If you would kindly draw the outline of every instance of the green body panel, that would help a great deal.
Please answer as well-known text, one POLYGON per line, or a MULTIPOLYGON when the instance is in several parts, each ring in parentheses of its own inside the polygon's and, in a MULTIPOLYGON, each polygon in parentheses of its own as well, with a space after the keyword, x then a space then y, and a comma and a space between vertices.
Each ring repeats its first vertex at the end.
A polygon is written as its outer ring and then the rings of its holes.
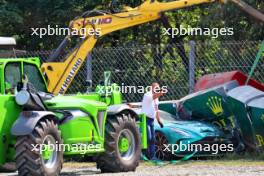
POLYGON ((258 90, 250 86, 241 86, 229 92, 228 102, 232 108, 240 128, 245 144, 248 146, 249 150, 264 150, 264 120, 263 116, 264 112, 264 92, 258 90))
POLYGON ((251 121, 248 115, 247 108, 246 110, 245 104, 235 99, 229 97, 228 100, 229 104, 232 108, 233 110, 236 114, 236 119, 241 131, 242 135, 244 139, 248 145, 253 144, 254 144, 256 140, 255 138, 254 131, 252 126, 251 121))
MULTIPOLYGON (((58 96, 52 99, 44 102, 49 110, 79 110, 84 113, 78 116, 78 114, 69 120, 59 126, 65 144, 91 143, 96 144, 101 144, 102 148, 99 149, 103 152, 104 136, 104 132, 105 124, 107 113, 106 114, 107 106, 105 103, 88 99, 91 98, 96 98, 96 96, 83 95, 78 95, 78 97, 74 96, 58 96), (103 114, 99 122, 99 111, 103 114)), ((69 155, 72 151, 67 151, 69 155)), ((73 153, 77 153, 75 150, 73 153)), ((86 152, 89 153, 89 151, 86 152)))
POLYGON ((258 135, 260 132, 262 136, 264 131, 263 129, 264 127, 264 97, 262 97, 257 99, 256 99, 252 101, 248 104, 250 115, 251 113, 251 118, 253 126, 256 130, 255 131, 258 135))
POLYGON ((176 103, 170 102, 160 102, 159 105, 159 110, 162 110, 171 114, 177 116, 177 108, 175 104, 176 103))
POLYGON ((148 146, 147 142, 148 144, 147 137, 147 127, 146 118, 147 118, 145 114, 139 114, 139 117, 140 119, 138 123, 140 124, 138 124, 140 128, 141 136, 142 149, 147 149, 148 146))
POLYGON ((205 120, 210 122, 216 125, 221 129, 226 132, 228 132, 228 130, 231 126, 233 128, 235 125, 234 121, 234 117, 232 111, 229 109, 228 104, 225 103, 226 101, 225 97, 220 93, 222 91, 216 90, 218 91, 212 89, 201 92, 185 97, 182 104, 186 112, 190 112, 192 114, 192 118, 194 119, 201 120, 205 120))
POLYGON ((64 153, 66 155, 79 154, 90 154, 98 152, 103 152, 104 150, 104 137, 98 133, 98 128, 97 130, 96 126, 99 126, 94 124, 91 117, 76 117, 76 118, 65 123, 59 126, 60 132, 61 130, 62 138, 65 144, 70 146, 70 147, 66 149, 64 153), (74 147, 75 144, 81 144, 88 145, 90 144, 95 145, 100 144, 98 148, 89 150, 90 149, 84 150, 86 149, 81 148, 77 150, 74 147))
POLYGON ((90 142, 93 140, 93 136, 94 132, 96 135, 94 136, 98 136, 98 134, 96 131, 96 130, 93 125, 92 120, 88 117, 78 117, 73 120, 70 121, 63 124, 59 127, 62 133, 62 137, 64 141, 64 143, 70 144, 77 143, 86 142, 90 142), (76 130, 76 127, 78 127, 79 130, 76 130))
MULTIPOLYGON (((8 86, 4 84, 6 83, 5 82, 4 79, 5 81, 4 74, 4 67, 3 63, 0 62, 0 83, 1 83, 0 87, 0 91, 1 95, 4 95, 5 93, 5 86, 8 86)), ((9 88, 11 87, 6 87, 9 88)))
POLYGON ((12 161, 14 158, 14 154, 15 152, 14 147, 15 141, 15 137, 10 135, 10 130, 13 124, 19 115, 20 111, 21 113, 21 108, 15 103, 14 96, 10 95, 0 95, 0 113, 1 111, 0 120, 0 164, 4 164, 7 161, 12 161))
POLYGON ((118 85, 116 84, 111 84, 113 85, 106 86, 102 85, 98 85, 95 90, 98 95, 100 95, 101 99, 101 101, 105 102, 107 105, 120 104, 122 103, 122 95, 120 91, 118 89, 118 85))
POLYGON ((72 109, 72 110, 76 109, 81 110, 92 115, 96 115, 97 111, 100 110, 105 110, 107 109, 107 105, 105 103, 97 101, 87 99, 83 97, 83 98, 78 97, 74 96, 58 96, 46 101, 45 100, 45 105, 47 106, 49 110, 68 109, 72 109))
POLYGON ((100 101, 101 100, 101 96, 100 95, 96 93, 82 94, 79 93, 79 95, 78 93, 75 97, 81 98, 89 100, 100 101))
POLYGON ((75 97, 82 98, 89 100, 93 100, 103 102, 107 104, 108 105, 121 104, 122 102, 122 96, 121 92, 117 90, 117 84, 113 84, 110 86, 106 86, 98 85, 95 90, 96 91, 88 94, 80 94, 80 93, 75 96, 75 97))
POLYGON ((264 148, 264 117, 264 108, 251 107, 250 109, 252 116, 252 123, 255 134, 255 137, 257 142, 257 146, 258 148, 263 150, 264 148))
POLYGON ((117 91, 113 91, 112 94, 111 104, 121 104, 122 102, 122 97, 121 92, 117 91))

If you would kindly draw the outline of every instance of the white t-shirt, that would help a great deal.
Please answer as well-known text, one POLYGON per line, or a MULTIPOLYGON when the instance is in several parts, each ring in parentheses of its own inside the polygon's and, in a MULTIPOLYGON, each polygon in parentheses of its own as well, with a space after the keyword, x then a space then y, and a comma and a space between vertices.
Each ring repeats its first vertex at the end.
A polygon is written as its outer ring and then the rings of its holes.
POLYGON ((158 107, 159 101, 157 97, 154 101, 153 99, 153 95, 152 92, 148 92, 146 93, 145 93, 143 98, 142 105, 142 113, 146 114, 147 117, 155 119, 157 110, 158 110, 158 107))

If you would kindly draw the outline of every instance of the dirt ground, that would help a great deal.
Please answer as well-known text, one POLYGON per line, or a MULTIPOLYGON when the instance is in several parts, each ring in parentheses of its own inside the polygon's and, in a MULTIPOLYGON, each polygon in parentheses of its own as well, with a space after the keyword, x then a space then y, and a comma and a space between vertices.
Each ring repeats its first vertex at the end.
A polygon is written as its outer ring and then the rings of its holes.
MULTIPOLYGON (((101 174, 99 170, 96 169, 96 163, 77 163, 73 162, 64 164, 64 167, 61 175, 64 176, 76 175, 80 176, 84 175, 91 176, 124 176, 264 176, 264 161, 237 160, 229 161, 222 161, 208 160, 206 161, 186 161, 181 163, 175 164, 164 163, 164 165, 155 165, 151 163, 147 162, 142 162, 135 172, 124 173, 108 174, 101 174)), ((18 174, 16 173, 2 173, 1 175, 8 175, 13 176, 18 174)))

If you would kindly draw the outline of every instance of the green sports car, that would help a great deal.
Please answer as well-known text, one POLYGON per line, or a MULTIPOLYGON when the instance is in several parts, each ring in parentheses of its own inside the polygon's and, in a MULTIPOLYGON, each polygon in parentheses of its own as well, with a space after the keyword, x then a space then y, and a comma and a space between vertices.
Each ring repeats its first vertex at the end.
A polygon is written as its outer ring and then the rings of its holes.
POLYGON ((182 120, 177 116, 162 110, 160 112, 160 117, 165 127, 161 128, 158 123, 155 123, 155 129, 156 139, 155 143, 156 147, 156 158, 163 160, 170 160, 174 158, 188 157, 195 156, 205 156, 218 155, 224 153, 233 151, 233 145, 231 141, 227 139, 224 133, 218 129, 218 127, 208 123, 199 121, 187 120, 182 120))

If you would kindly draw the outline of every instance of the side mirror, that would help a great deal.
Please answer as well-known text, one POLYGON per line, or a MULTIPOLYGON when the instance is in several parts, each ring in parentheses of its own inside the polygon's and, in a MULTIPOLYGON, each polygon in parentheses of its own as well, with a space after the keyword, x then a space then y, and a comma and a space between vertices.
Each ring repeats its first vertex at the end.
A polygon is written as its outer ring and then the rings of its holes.
POLYGON ((17 86, 17 90, 18 92, 22 90, 22 89, 26 90, 27 88, 28 79, 26 75, 24 74, 23 73, 21 82, 18 82, 17 86))

